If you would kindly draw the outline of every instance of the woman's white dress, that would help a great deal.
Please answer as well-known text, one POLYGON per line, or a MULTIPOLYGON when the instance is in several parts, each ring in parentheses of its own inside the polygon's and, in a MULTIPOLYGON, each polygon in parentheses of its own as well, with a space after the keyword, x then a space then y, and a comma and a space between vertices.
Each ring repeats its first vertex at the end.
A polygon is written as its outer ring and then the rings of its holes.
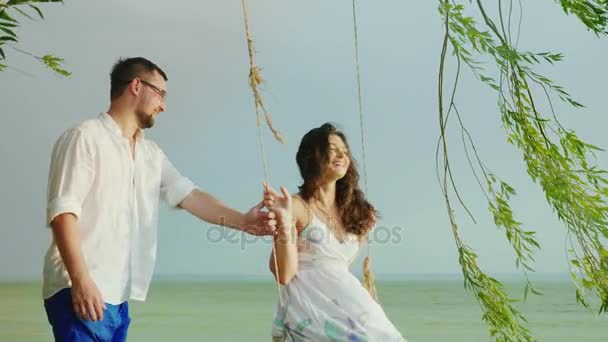
POLYGON ((300 234, 298 241, 298 274, 286 285, 280 287, 283 303, 279 300, 275 313, 272 331, 273 341, 361 341, 402 342, 406 340, 389 320, 381 307, 369 294, 358 279, 349 270, 349 266, 356 256, 359 248, 359 241, 353 234, 343 241, 339 241, 333 233, 311 210, 310 222, 300 234))

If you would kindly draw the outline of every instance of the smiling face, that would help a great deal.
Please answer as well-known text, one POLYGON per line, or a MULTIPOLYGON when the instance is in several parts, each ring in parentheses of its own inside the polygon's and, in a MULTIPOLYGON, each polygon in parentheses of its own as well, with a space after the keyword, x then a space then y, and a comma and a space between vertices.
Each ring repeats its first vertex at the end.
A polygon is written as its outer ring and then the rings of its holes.
POLYGON ((365 198, 365 196, 359 187, 359 176, 356 163, 349 151, 347 137, 331 123, 326 123, 321 126, 312 129, 303 136, 296 154, 296 161, 303 181, 299 188, 301 197, 307 201, 314 197, 320 188, 335 181, 335 200, 344 227, 347 231, 360 237, 364 237, 376 222, 376 210, 365 198))
POLYGON ((302 139, 296 155, 296 160, 299 170, 304 182, 301 188, 302 194, 308 198, 311 195, 323 184, 335 182, 339 188, 344 185, 357 184, 358 180, 358 175, 355 163, 350 153, 347 140, 344 134, 338 130, 332 124, 326 123, 319 127, 313 129, 306 133, 302 139))
POLYGON ((132 57, 134 58, 119 59, 114 65, 110 74, 111 81, 110 96, 112 107, 120 108, 120 112, 128 112, 130 117, 133 118, 140 129, 149 128, 153 126, 157 115, 166 110, 166 88, 168 79, 166 74, 162 69, 152 62, 142 57, 132 57))
POLYGON ((139 91, 138 93, 139 99, 136 111, 135 111, 140 128, 144 129, 152 127, 158 114, 166 110, 166 82, 162 76, 159 73, 155 72, 146 77, 142 77, 139 81, 139 91))
POLYGON ((327 157, 328 161, 324 170, 324 178, 331 180, 338 180, 344 177, 347 172, 351 162, 348 149, 344 141, 337 135, 331 134, 328 139, 328 143, 327 157))

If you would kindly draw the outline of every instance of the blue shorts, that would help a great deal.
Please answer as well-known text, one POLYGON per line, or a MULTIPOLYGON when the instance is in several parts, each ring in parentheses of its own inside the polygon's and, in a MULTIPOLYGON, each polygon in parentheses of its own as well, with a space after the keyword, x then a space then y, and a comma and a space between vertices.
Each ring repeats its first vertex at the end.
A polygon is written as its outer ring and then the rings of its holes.
POLYGON ((128 301, 118 305, 105 304, 107 308, 103 313, 103 319, 99 321, 84 320, 76 316, 73 308, 70 288, 65 288, 44 301, 44 304, 49 323, 51 324, 55 341, 82 341, 117 342, 126 341, 130 319, 128 311, 128 301))

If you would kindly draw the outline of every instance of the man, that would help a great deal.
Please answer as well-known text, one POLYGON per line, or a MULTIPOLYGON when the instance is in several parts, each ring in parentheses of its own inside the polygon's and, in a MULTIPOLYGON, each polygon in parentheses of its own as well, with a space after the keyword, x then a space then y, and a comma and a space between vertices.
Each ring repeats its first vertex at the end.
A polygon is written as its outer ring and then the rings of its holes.
POLYGON ((244 214, 227 207, 212 196, 197 189, 193 183, 179 173, 156 144, 144 138, 143 130, 152 127, 157 116, 166 109, 166 74, 155 64, 144 58, 130 58, 117 61, 111 72, 111 104, 109 110, 95 119, 88 120, 66 131, 57 141, 52 152, 48 187, 47 224, 52 230, 53 240, 45 257, 43 293, 47 315, 57 341, 125 341, 130 320, 128 313, 128 299, 145 300, 155 264, 159 198, 163 198, 170 206, 182 208, 206 222, 225 225, 256 235, 270 235, 274 227, 273 214, 262 211, 262 201, 244 214))

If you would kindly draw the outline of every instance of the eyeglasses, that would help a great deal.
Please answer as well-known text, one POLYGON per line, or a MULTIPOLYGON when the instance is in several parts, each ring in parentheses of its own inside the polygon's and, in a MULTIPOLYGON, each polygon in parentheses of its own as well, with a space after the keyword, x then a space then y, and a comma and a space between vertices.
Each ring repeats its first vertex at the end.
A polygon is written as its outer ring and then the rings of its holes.
MULTIPOLYGON (((159 95, 163 101, 166 101, 167 96, 167 92, 166 91, 159 88, 151 83, 141 79, 137 78, 138 79, 139 79, 141 83, 149 87, 159 95)), ((125 81, 124 84, 128 84, 132 82, 134 80, 129 80, 131 81, 125 81)))
POLYGON ((164 102, 165 101, 167 96, 167 92, 148 82, 140 79, 141 83, 152 88, 161 98, 164 102))

